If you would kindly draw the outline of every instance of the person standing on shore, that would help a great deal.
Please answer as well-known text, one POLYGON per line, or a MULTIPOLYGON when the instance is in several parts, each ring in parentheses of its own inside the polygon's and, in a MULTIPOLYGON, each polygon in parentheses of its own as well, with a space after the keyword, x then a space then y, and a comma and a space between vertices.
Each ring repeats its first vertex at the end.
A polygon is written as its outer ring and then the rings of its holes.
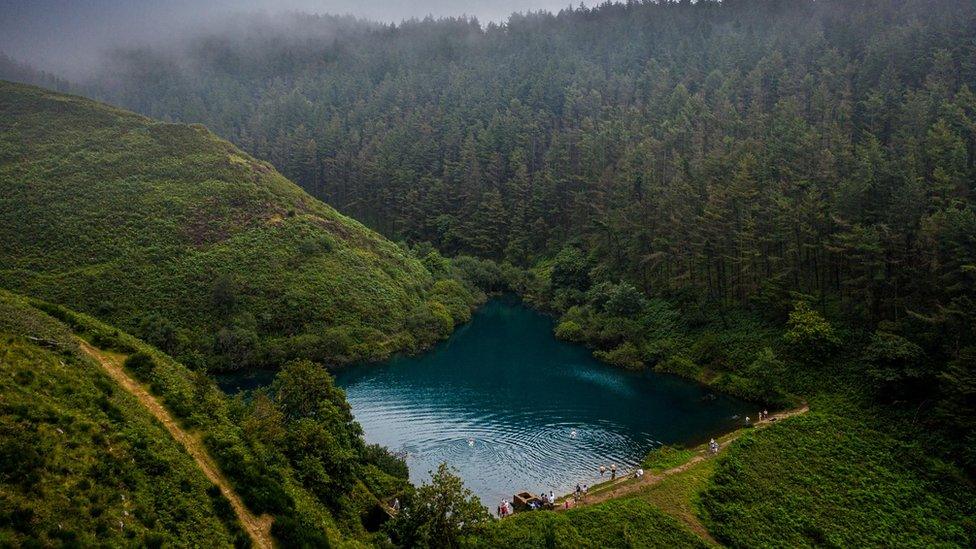
POLYGON ((611 464, 611 469, 610 467, 611 473, 611 480, 615 480, 617 471, 616 464, 611 464))

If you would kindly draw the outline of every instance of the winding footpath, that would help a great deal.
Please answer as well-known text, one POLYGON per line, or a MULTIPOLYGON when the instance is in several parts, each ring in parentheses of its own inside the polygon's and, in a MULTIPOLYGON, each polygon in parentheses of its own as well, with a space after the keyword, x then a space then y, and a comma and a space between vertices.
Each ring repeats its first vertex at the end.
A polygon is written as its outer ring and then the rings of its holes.
POLYGON ((116 383, 136 398, 152 415, 164 425, 174 439, 184 447, 208 479, 216 485, 230 504, 244 529, 255 547, 263 549, 271 549, 273 544, 270 532, 272 519, 270 515, 256 516, 248 510, 237 493, 220 471, 198 436, 193 435, 184 430, 163 405, 140 384, 125 372, 119 357, 105 353, 79 338, 79 343, 82 350, 96 361, 116 383))
MULTIPOLYGON (((595 493, 588 495, 584 504, 588 506, 609 500, 623 497, 640 491, 648 487, 659 483, 667 477, 687 470, 711 456, 707 448, 700 451, 693 457, 681 465, 663 471, 656 475, 647 473, 639 480, 633 479, 633 471, 623 475, 613 481, 606 482, 591 488, 595 493)), ((807 413, 810 408, 805 404, 798 408, 777 413, 771 414, 769 419, 753 423, 753 429, 761 429, 788 418, 807 413)), ((740 429, 724 437, 719 444, 719 452, 721 452, 750 429, 740 429)), ((559 498, 556 503, 562 503, 572 498, 572 493, 559 498)), ((555 510, 563 510, 563 506, 557 505, 555 510)))

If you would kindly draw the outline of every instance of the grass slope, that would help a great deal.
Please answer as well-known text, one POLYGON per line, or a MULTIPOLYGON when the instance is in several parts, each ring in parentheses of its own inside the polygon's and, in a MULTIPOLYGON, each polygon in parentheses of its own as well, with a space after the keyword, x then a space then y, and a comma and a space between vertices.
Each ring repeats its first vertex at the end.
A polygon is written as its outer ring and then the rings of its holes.
POLYGON ((465 311, 443 306, 448 301, 472 304, 471 292, 456 284, 437 284, 430 272, 406 251, 309 196, 265 163, 255 160, 200 126, 162 123, 91 101, 22 85, 0 82, 0 286, 94 314, 189 362, 224 369, 254 366, 274 366, 298 355, 336 363, 382 357, 394 351, 422 347, 465 318, 465 311))
POLYGON ((956 470, 924 454, 918 446, 898 441, 859 420, 818 411, 742 437, 720 460, 710 487, 700 496, 705 520, 711 533, 722 542, 734 547, 784 546, 796 547, 819 546, 844 547, 860 546, 949 547, 972 547, 976 542, 976 491, 968 480, 956 470))
POLYGON ((25 300, 0 292, 0 502, 0 546, 40 545, 115 546, 227 546, 248 541, 226 501, 171 436, 130 395, 117 386, 79 349, 71 332, 62 324, 29 306, 25 300))
POLYGON ((481 538, 467 541, 470 547, 504 547, 607 548, 659 547, 664 548, 690 548, 707 547, 707 544, 673 518, 639 498, 625 498, 605 502, 591 506, 585 506, 558 513, 543 511, 519 513, 511 517, 492 523, 481 538))
MULTIPOLYGON (((172 415, 189 435, 202 441, 208 452, 250 511, 257 515, 270 514, 274 520, 271 533, 283 546, 323 546, 364 547, 379 541, 366 529, 380 497, 389 498, 407 489, 406 471, 391 477, 375 450, 364 456, 348 456, 360 466, 344 472, 341 479, 351 488, 322 495, 320 478, 311 473, 330 464, 328 457, 296 451, 285 435, 289 425, 275 425, 273 417, 280 414, 273 407, 226 396, 207 375, 190 371, 182 364, 138 339, 87 315, 40 301, 20 297, 0 290, 0 304, 17 303, 17 309, 3 309, 6 319, 0 319, 0 327, 12 323, 17 326, 38 324, 67 342, 77 335, 104 352, 120 358, 138 356, 145 358, 137 367, 132 360, 124 362, 127 373, 141 382, 172 415), (286 439, 270 445, 264 439, 273 430, 286 439)), ((194 537, 177 529, 167 541, 180 545, 211 546, 220 543, 197 543, 194 537)), ((343 436, 321 417, 323 427, 331 430, 329 436, 343 436)), ((103 488, 118 498, 117 486, 113 484, 103 488)), ((138 408, 139 404, 130 398, 125 409, 138 408)), ((301 421, 305 433, 312 422, 307 418, 301 421)), ((28 388, 23 390, 28 399, 38 389, 28 388)), ((182 517, 180 506, 174 505, 172 513, 182 517)), ((167 433, 160 426, 160 437, 168 437, 167 433)), ((228 507, 224 509, 231 518, 234 512, 228 507)), ((100 373, 94 363, 85 362, 100 373)), ((155 449, 145 452, 152 457, 155 449)), ((11 331, 0 329, 0 334, 11 331)))

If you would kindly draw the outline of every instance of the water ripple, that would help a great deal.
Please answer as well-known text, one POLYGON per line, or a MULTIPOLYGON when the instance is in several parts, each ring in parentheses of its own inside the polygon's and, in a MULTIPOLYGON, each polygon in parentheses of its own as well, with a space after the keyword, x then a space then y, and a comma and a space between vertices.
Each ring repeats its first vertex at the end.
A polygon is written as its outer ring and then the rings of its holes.
POLYGON ((599 466, 616 464, 621 473, 634 466, 647 451, 662 444, 701 441, 740 422, 735 416, 749 415, 749 406, 729 398, 703 398, 707 392, 697 385, 673 377, 626 372, 595 362, 584 348, 553 340, 551 320, 513 302, 494 300, 481 309, 472 321, 445 345, 422 357, 393 359, 389 365, 353 367, 340 372, 336 380, 345 389, 354 414, 363 427, 367 440, 407 453, 412 482, 419 483, 444 460, 458 468, 466 483, 490 509, 519 490, 569 492, 578 482, 592 484, 600 480, 599 466))

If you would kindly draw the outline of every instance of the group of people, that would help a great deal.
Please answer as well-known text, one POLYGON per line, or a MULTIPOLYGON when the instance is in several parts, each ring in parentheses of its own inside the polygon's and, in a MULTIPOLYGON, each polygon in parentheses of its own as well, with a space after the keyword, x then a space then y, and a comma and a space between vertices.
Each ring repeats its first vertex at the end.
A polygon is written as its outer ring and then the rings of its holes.
POLYGON ((575 489, 574 496, 574 502, 578 503, 584 501, 588 493, 588 485, 586 484, 581 485, 577 484, 575 489))
MULTIPOLYGON (((769 414, 767 410, 759 411, 758 417, 758 421, 764 421, 769 420, 769 414)), ((746 426, 750 426, 752 424, 749 416, 745 416, 745 422, 746 426)))
POLYGON ((541 508, 554 509, 556 499, 553 491, 551 491, 547 494, 543 493, 539 495, 538 500, 533 500, 528 503, 530 510, 536 510, 541 508))
MULTIPOLYGON (((610 469, 611 476, 611 480, 615 480, 617 469, 616 464, 611 464, 610 469)), ((607 470, 606 466, 601 464, 599 468, 600 474, 602 478, 607 470)))
MULTIPOLYGON (((555 508, 555 498, 554 494, 551 490, 548 495, 544 493, 540 495, 539 500, 541 504, 534 501, 530 504, 530 508, 535 509, 545 506, 550 509, 555 508)), ((588 484, 577 484, 572 500, 574 504, 584 502, 588 493, 588 484)), ((511 504, 507 500, 503 500, 498 508, 498 517, 504 517, 512 514, 513 510, 511 504)), ((713 454, 717 454, 719 450, 719 444, 713 437, 708 444, 709 453, 713 454)), ((758 413, 758 421, 768 421, 770 416, 768 410, 764 410, 758 413)), ((616 464, 611 464, 609 470, 611 477, 611 481, 616 479, 617 472, 617 468, 616 464)), ((644 475, 644 470, 641 468, 637 468, 634 474, 634 479, 641 479, 644 475)), ((608 470, 606 466, 601 464, 599 467, 600 476, 604 477, 608 470)), ((564 503, 566 509, 570 509, 570 501, 568 497, 564 503)), ((746 425, 750 425, 751 421, 750 417, 746 416, 745 421, 746 425)))

